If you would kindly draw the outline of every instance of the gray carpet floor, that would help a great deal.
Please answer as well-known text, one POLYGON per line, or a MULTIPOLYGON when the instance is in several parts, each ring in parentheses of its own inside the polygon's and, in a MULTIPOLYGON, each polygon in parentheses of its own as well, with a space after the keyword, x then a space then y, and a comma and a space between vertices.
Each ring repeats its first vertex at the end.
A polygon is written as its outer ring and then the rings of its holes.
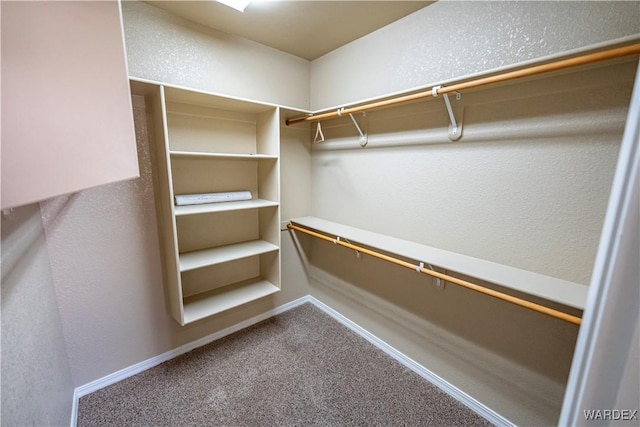
POLYGON ((438 389, 311 304, 305 304, 291 310, 178 357, 132 377, 80 398, 78 410, 78 426, 441 426, 488 426, 489 422, 438 389))

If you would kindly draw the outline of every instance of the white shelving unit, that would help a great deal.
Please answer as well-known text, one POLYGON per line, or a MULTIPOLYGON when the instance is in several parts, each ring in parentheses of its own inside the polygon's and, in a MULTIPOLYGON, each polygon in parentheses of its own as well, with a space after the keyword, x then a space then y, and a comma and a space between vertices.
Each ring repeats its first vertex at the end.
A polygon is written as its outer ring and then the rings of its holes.
POLYGON ((279 108, 272 106, 155 84, 132 81, 132 93, 145 95, 152 107, 155 139, 156 200, 158 205, 158 225, 162 244, 167 304, 172 315, 182 326, 280 291, 280 245, 279 108), (174 195, 226 192, 249 191, 253 197, 249 200, 180 206, 174 204, 174 195))

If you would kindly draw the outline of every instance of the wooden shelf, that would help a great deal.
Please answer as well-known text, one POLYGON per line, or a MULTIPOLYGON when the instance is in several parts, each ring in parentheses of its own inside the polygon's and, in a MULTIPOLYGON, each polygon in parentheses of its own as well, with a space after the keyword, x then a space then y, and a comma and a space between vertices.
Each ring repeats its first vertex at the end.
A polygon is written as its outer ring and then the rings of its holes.
POLYGON ((190 323, 258 299, 280 291, 278 287, 266 280, 259 278, 254 278, 223 287, 201 294, 186 298, 184 301, 184 324, 190 323))
POLYGON ((172 150, 169 154, 173 157, 180 158, 197 158, 204 159, 209 158, 213 159, 240 160, 273 159, 277 159, 278 157, 274 155, 262 154, 236 153, 227 153, 207 152, 185 151, 176 151, 172 150))
POLYGON ((199 214, 250 209, 258 209, 268 207, 274 207, 279 206, 277 202, 261 199, 251 199, 253 200, 213 203, 197 205, 175 206, 175 215, 178 216, 199 214))
POLYGON ((587 300, 588 286, 476 258, 368 231, 313 217, 304 217, 290 220, 292 223, 324 233, 332 236, 336 236, 409 259, 429 263, 435 266, 467 275, 492 283, 579 309, 584 309, 587 300))
POLYGON ((179 255, 179 264, 180 272, 183 272, 209 266, 270 252, 279 250, 278 246, 262 240, 254 240, 240 243, 184 253, 179 255))

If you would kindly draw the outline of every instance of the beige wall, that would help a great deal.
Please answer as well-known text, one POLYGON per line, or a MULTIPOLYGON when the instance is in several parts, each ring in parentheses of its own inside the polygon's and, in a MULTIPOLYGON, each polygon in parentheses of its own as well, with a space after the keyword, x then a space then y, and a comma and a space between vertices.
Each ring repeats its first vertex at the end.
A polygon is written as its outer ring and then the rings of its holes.
POLYGON ((640 33, 640 8, 637 1, 625 2, 597 1, 440 1, 313 61, 311 65, 311 110, 318 110, 419 87, 428 87, 468 75, 506 66, 640 33))
MULTIPOLYGON (((226 312, 184 328, 171 319, 165 308, 157 234, 149 147, 150 129, 143 100, 137 97, 133 100, 140 178, 125 182, 103 186, 44 201, 41 206, 48 251, 68 356, 73 387, 78 387, 117 371, 228 327, 309 293, 306 279, 299 263, 283 263, 282 292, 236 310, 226 312)), ((166 14, 144 4, 124 2, 123 9, 129 55, 129 70, 134 76, 238 96, 285 104, 305 104, 308 93, 308 62, 247 41, 220 35, 166 14), (215 86, 220 80, 210 78, 203 70, 211 68, 211 56, 201 51, 199 67, 185 65, 180 44, 186 42, 195 49, 223 51, 225 55, 246 56, 261 63, 260 69, 267 72, 267 78, 297 84, 304 88, 303 92, 284 91, 271 81, 267 84, 255 75, 238 74, 237 64, 229 59, 220 66, 224 72, 238 77, 226 86, 215 86), (152 46, 176 49, 169 54, 172 66, 159 70, 157 53, 144 49, 152 46), (263 55, 270 56, 269 63, 260 62, 263 55), (155 44, 156 37, 163 39, 165 43, 155 44)), ((282 174, 286 176, 298 173, 298 165, 310 162, 308 148, 298 142, 304 132, 284 129, 282 174)), ((283 211, 297 215, 301 212, 300 198, 290 198, 290 191, 284 190, 282 196, 283 211)), ((282 236, 283 258, 296 260, 295 250, 286 231, 282 236)))
POLYGON ((240 37, 234 36, 196 24, 144 3, 126 0, 122 5, 128 64, 130 76, 184 86, 189 88, 303 109, 309 109, 309 62, 300 58, 251 41, 240 37))
MULTIPOLYGON (((463 93, 460 102, 453 101, 457 117, 463 117, 463 138, 454 144, 447 137, 448 120, 442 99, 357 115, 357 119, 369 133, 369 146, 360 149, 355 128, 347 118, 322 123, 327 143, 312 146, 312 215, 337 222, 585 284, 589 282, 623 130, 637 61, 620 64, 463 93)), ((321 242, 307 242, 312 294, 446 380, 517 424, 546 425, 557 424, 578 328, 448 285, 444 291, 437 291, 427 279, 321 242)), ((312 62, 312 108, 322 108, 405 90, 616 39, 640 32, 637 4, 554 2, 439 2, 312 62)))
MULTIPOLYGON (((60 303, 60 309, 74 386, 80 386, 112 373, 228 327, 307 294, 306 281, 298 263, 283 262, 282 275, 282 291, 272 296, 182 328, 171 317, 165 307, 157 232, 150 153, 150 129, 143 98, 134 96, 134 115, 141 175, 139 179, 89 190, 69 196, 59 197, 42 203, 42 210, 55 285, 60 303)), ((295 259, 294 250, 286 232, 283 236, 283 258, 295 259)))
POLYGON ((10 213, 2 213, 2 233, 1 325, 2 333, 1 367, 2 425, 11 426, 40 425, 68 425, 71 418, 73 388, 51 268, 49 255, 39 207, 36 203, 17 208, 10 213))
MULTIPOLYGON (((55 285, 56 296, 43 300, 57 312, 59 306, 62 329, 71 373, 62 379, 77 387, 228 327, 309 293, 304 274, 296 262, 283 265, 283 292, 236 310, 224 313, 182 329, 167 313, 163 296, 149 149, 149 135, 144 104, 137 98, 134 108, 140 179, 99 187, 45 201, 40 205, 47 242, 38 241, 38 249, 47 252, 51 267, 50 284, 55 285)), ((184 22, 164 15, 150 6, 125 2, 123 6, 125 23, 129 22, 128 41, 131 73, 135 76, 214 91, 219 90, 228 95, 246 96, 284 104, 305 104, 308 93, 308 63, 257 44, 212 33, 205 34, 184 22), (159 45, 180 50, 180 46, 171 43, 170 35, 192 37, 189 43, 200 48, 226 49, 226 55, 243 55, 260 62, 263 54, 271 56, 267 67, 262 61, 260 69, 272 72, 267 78, 297 84, 304 88, 301 96, 293 91, 278 90, 278 86, 247 75, 222 88, 210 84, 219 81, 200 73, 211 64, 203 64, 201 69, 175 67, 185 62, 172 54, 173 65, 161 71, 156 70, 157 58, 147 51, 139 52, 140 44, 149 45, 157 34, 144 33, 159 20, 167 20, 158 28, 169 33, 161 35, 166 44, 159 45), (139 72, 141 66, 150 68, 147 73, 139 72), (179 74, 188 69, 187 76, 179 74), (265 87, 272 92, 261 92, 265 87)), ((299 156, 309 164, 309 151, 297 143, 301 132, 285 130, 282 153, 287 165, 282 165, 283 175, 296 174, 299 156)), ((287 191, 282 192, 283 211, 300 212, 299 199, 287 199, 287 191)), ((283 233, 283 258, 296 259, 295 252, 288 235, 283 233)), ((22 299, 12 309, 29 319, 28 307, 22 299)), ((237 74, 237 66, 230 59, 222 68, 230 74, 237 74)), ((38 269, 37 260, 24 259, 29 269, 38 269)), ((29 324, 25 323, 16 332, 23 331, 28 338, 29 324)), ((53 343, 59 346, 64 343, 60 334, 53 343)), ((8 376, 2 387, 10 387, 12 383, 8 376)), ((4 302, 5 280, 3 275, 3 317, 5 312, 4 302)), ((16 359, 16 374, 23 370, 16 359)), ((7 246, 3 240, 3 254, 7 246)))
POLYGON ((301 112, 282 110, 281 114, 282 120, 280 132, 281 144, 281 219, 284 230, 289 219, 310 215, 311 207, 311 145, 309 137, 309 125, 286 126, 283 121, 288 117, 299 116, 301 112))
POLYGON ((399 108, 369 112, 360 122, 369 129, 369 143, 365 149, 359 148, 356 130, 348 119, 333 120, 322 124, 327 143, 314 145, 312 164, 312 203, 314 216, 467 255, 583 284, 589 282, 625 121, 636 64, 632 62, 465 93, 457 104, 458 116, 463 118, 463 138, 453 143, 447 137, 448 120, 443 100, 431 100, 399 108))
POLYGON ((11 161, 4 161, 2 167, 2 209, 38 202, 44 199, 138 176, 131 106, 127 81, 127 71, 121 26, 119 2, 77 2, 63 1, 51 2, 35 1, 31 2, 5 1, 0 6, 2 10, 2 154, 11 161), (99 56, 86 60, 87 52, 100 52, 99 56))
MULTIPOLYGON (((53 281, 58 298, 73 387, 82 385, 222 329, 304 295, 312 294, 424 365, 518 423, 554 422, 576 332, 572 328, 449 288, 436 296, 411 276, 397 274, 392 268, 365 261, 370 269, 362 269, 352 258, 306 241, 316 274, 310 287, 298 251, 287 231, 282 234, 282 293, 186 327, 179 327, 165 311, 156 229, 145 111, 138 99, 134 107, 141 177, 136 180, 104 186, 48 201, 41 206, 53 281), (513 380, 502 386, 501 365, 513 380), (533 344, 546 340, 546 344, 536 351, 533 344)), ((315 213, 345 222, 366 220, 374 227, 389 227, 388 218, 406 219, 381 196, 396 186, 392 181, 379 189, 366 184, 380 163, 398 178, 417 172, 447 206, 451 199, 442 195, 439 183, 463 195, 482 182, 461 174, 431 174, 424 166, 439 159, 450 165, 462 157, 468 164, 474 156, 485 161, 478 168, 492 173, 489 182, 501 184, 499 173, 504 162, 520 181, 519 186, 541 186, 535 163, 527 164, 531 154, 557 162, 557 153, 570 161, 543 168, 554 180, 569 176, 573 182, 579 181, 584 168, 599 171, 583 184, 594 188, 577 203, 591 233, 578 238, 588 241, 582 259, 590 257, 593 231, 601 217, 616 146, 615 135, 625 103, 623 78, 618 97, 607 98, 604 107, 596 96, 577 119, 588 122, 594 117, 610 124, 603 138, 583 135, 555 136, 545 143, 517 135, 521 126, 539 125, 547 107, 530 112, 522 101, 507 99, 500 105, 470 105, 464 130, 480 140, 430 146, 384 148, 337 152, 319 150, 311 154, 308 143, 297 142, 308 130, 283 132, 282 159, 282 219, 315 213), (357 209, 351 214, 342 209, 328 210, 337 197, 357 209), (588 197, 594 197, 594 215, 582 212, 588 197), (497 140, 497 129, 511 128, 509 140, 497 140), (376 210, 363 211, 352 197, 376 210), (526 180, 517 174, 522 167, 530 174, 526 180), (362 170, 359 161, 373 170, 362 170)), ((309 104, 309 64, 305 61, 183 21, 145 4, 125 2, 123 6, 129 69, 133 76, 305 109, 309 104), (246 76, 234 58, 262 63, 265 54, 272 60, 263 76, 246 76), (217 52, 225 61, 215 62, 217 52)), ((420 41, 429 34, 415 34, 416 28, 428 28, 423 14, 411 18, 413 24, 386 29, 392 37, 381 43, 375 34, 341 50, 322 70, 314 64, 314 105, 325 105, 425 84, 420 66, 405 48, 397 58, 395 40, 420 41), (342 75, 341 70, 352 65, 347 53, 352 47, 376 45, 381 63, 387 61, 410 78, 397 80, 385 67, 367 67, 366 77, 356 72, 351 90, 329 84, 330 76, 342 75), (326 75, 327 99, 317 92, 326 75), (355 83, 361 77, 364 89, 355 83)), ((537 254, 528 257, 527 247, 511 255, 508 250, 514 236, 505 236, 494 251, 522 262, 539 263, 537 254)), ((573 266, 557 263, 555 275, 587 278, 583 266, 573 266)), ((545 55, 578 46, 555 43, 553 33, 542 40, 545 55)), ((437 109, 441 116, 426 120, 426 133, 441 139, 442 108, 437 109)), ((496 212, 509 220, 510 227, 527 231, 527 223, 496 206, 496 212)), ((619 37, 596 27, 585 45, 619 37)), ((459 243, 465 241, 458 227, 442 221, 436 235, 443 236, 453 229, 459 243)), ((563 116, 574 104, 554 97, 554 115, 563 116)), ((567 10, 564 15, 580 40, 580 22, 567 10)), ((525 51, 530 43, 524 38, 516 38, 509 51, 525 51)), ((502 46, 506 41, 490 32, 483 46, 502 46)), ((429 205, 413 193, 407 199, 429 213, 429 205)), ((464 223, 476 237, 482 237, 469 214, 464 223)), ((504 203, 497 188, 485 188, 496 203, 504 203)), ((488 228, 500 228, 498 222, 485 210, 488 228)), ((617 17, 627 16, 628 5, 615 5, 617 17)), ((564 218, 555 230, 563 234, 568 212, 560 212, 564 218)), ((482 250, 482 242, 466 241, 471 249, 482 250)), ((465 27, 465 21, 449 20, 447 26, 465 27)), ((478 195, 466 199, 474 213, 478 195)), ((538 201, 545 199, 532 188, 527 190, 538 201)), ((562 123, 574 123, 557 118, 550 120, 562 129, 562 123)), ((545 211, 540 205, 533 214, 539 220, 545 211)), ((470 70, 454 68, 449 78, 470 70)), ((409 231, 379 228, 394 235, 409 231)), ((552 189, 561 193, 566 188, 554 182, 552 189)), ((501 23, 500 11, 492 9, 494 19, 501 23)), ((414 225, 420 215, 415 213, 408 218, 414 225)), ((445 214, 434 211, 430 213, 444 221, 445 214)), ((464 54, 455 59, 465 65, 464 54)), ((380 134, 387 132, 389 124, 382 126, 380 134)), ((451 61, 438 65, 446 70, 451 61)), ((498 66, 515 59, 507 57, 498 66)), ((517 197, 516 187, 508 189, 517 197)))

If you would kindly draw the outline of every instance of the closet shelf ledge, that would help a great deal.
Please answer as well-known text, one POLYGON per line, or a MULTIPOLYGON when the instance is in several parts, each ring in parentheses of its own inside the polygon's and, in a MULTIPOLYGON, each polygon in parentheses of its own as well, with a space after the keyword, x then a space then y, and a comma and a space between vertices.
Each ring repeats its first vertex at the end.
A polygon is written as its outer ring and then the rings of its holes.
POLYGON ((310 216, 289 220, 292 224, 317 231, 328 235, 347 239, 352 242, 399 256, 410 260, 423 261, 442 268, 481 280, 578 309, 584 310, 589 287, 585 285, 477 258, 369 231, 310 216))

